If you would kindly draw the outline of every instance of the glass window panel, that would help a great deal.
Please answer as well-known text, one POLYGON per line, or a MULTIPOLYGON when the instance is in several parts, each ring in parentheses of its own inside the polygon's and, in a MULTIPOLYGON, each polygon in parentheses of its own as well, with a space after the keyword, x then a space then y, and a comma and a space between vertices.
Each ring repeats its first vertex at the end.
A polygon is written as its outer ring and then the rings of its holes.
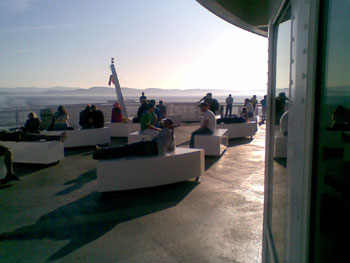
POLYGON ((272 154, 273 164, 272 174, 269 175, 272 184, 270 195, 272 200, 270 205, 271 213, 270 228, 272 232, 272 239, 275 248, 276 256, 279 262, 283 262, 285 254, 285 230, 286 208, 287 159, 288 117, 289 88, 290 84, 291 40, 291 30, 290 9, 288 9, 281 18, 279 23, 275 29, 277 32, 275 38, 276 55, 275 60, 276 71, 275 74, 275 88, 273 94, 273 119, 271 125, 271 134, 274 144, 274 149, 272 154))
POLYGON ((315 204, 311 220, 313 230, 311 240, 312 244, 311 255, 312 262, 348 262, 347 245, 348 241, 344 232, 348 227, 347 209, 350 199, 348 192, 350 184, 350 75, 350 0, 324 0, 321 6, 321 17, 319 47, 320 45, 317 89, 315 111, 315 155, 313 179, 314 185, 313 192, 315 204))

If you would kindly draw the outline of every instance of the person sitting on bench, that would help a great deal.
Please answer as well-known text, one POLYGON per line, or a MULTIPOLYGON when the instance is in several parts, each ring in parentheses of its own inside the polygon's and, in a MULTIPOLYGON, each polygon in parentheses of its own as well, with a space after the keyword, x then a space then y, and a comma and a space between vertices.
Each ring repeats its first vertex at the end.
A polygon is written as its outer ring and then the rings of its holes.
POLYGON ((218 119, 217 122, 218 124, 223 123, 229 124, 234 123, 243 123, 247 122, 248 115, 247 108, 243 106, 241 112, 239 116, 235 115, 234 115, 230 117, 226 117, 218 119))
POLYGON ((84 110, 80 112, 79 121, 79 125, 80 125, 82 129, 88 129, 92 128, 92 124, 89 121, 89 117, 91 110, 91 105, 89 104, 87 104, 84 110))
POLYGON ((172 120, 168 119, 163 119, 163 129, 150 141, 141 141, 121 146, 107 147, 100 147, 96 146, 95 153, 93 154, 93 158, 98 160, 101 159, 108 159, 121 158, 129 156, 148 156, 159 155, 174 151, 175 150, 173 124, 172 120))
POLYGON ((47 135, 41 134, 27 133, 22 130, 16 130, 11 132, 7 130, 3 130, 1 131, 0 132, 0 141, 17 141, 15 142, 23 141, 27 142, 44 140, 49 141, 59 141, 63 142, 66 138, 68 134, 64 131, 59 135, 47 135))
POLYGON ((0 145, 0 156, 4 156, 4 161, 7 171, 6 175, 4 179, 0 180, 0 184, 4 184, 10 181, 16 180, 20 180, 19 178, 14 175, 13 168, 13 154, 10 148, 0 145))
POLYGON ((111 114, 111 123, 119 123, 123 122, 123 117, 121 109, 121 106, 119 102, 117 102, 113 104, 113 106, 111 114))
POLYGON ((42 130, 41 126, 41 122, 40 120, 34 112, 30 112, 28 115, 28 118, 24 126, 23 130, 28 133, 40 134, 41 130, 42 130))
POLYGON ((55 112, 52 118, 52 122, 50 125, 48 130, 65 130, 69 129, 69 125, 68 120, 69 122, 69 116, 63 105, 59 106, 57 112, 55 112))
POLYGON ((190 148, 194 148, 194 137, 195 135, 208 134, 213 134, 216 128, 216 121, 215 116, 213 112, 209 110, 209 106, 208 103, 204 102, 199 105, 200 109, 203 114, 201 117, 200 122, 200 128, 193 132, 191 136, 190 144, 190 148))
POLYGON ((88 116, 89 116, 89 122, 92 126, 92 128, 103 128, 104 126, 104 115, 102 111, 98 109, 95 105, 91 105, 91 110, 88 116))
POLYGON ((142 116, 140 124, 141 124, 141 132, 142 134, 151 135, 152 137, 157 135, 160 130, 160 128, 155 127, 156 120, 157 116, 154 113, 155 105, 150 103, 150 104, 147 105, 145 113, 142 116))

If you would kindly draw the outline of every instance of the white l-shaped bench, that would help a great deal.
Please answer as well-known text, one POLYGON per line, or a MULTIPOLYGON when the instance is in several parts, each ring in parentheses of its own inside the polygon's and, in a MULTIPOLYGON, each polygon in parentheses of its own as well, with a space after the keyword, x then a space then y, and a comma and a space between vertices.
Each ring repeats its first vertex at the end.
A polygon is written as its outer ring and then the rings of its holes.
POLYGON ((34 142, 21 141, 17 142, 13 141, 1 141, 1 144, 11 149, 13 153, 13 161, 16 163, 26 163, 45 164, 49 164, 57 162, 64 159, 64 146, 62 142, 58 141, 32 141, 34 142))
POLYGON ((184 181, 193 178, 198 178, 204 174, 205 166, 204 155, 204 151, 200 149, 176 148, 174 152, 163 155, 152 156, 142 157, 144 156, 134 157, 129 157, 117 159, 102 160, 98 160, 97 169, 97 190, 100 192, 117 191, 159 186, 184 181))
MULTIPOLYGON (((65 148, 76 147, 91 146, 99 144, 107 144, 111 142, 110 133, 110 128, 108 127, 104 127, 102 128, 83 129, 71 130, 66 130, 67 136, 66 140, 64 142, 64 146, 65 148)), ((42 133, 49 135, 58 135, 62 134, 63 131, 45 131, 42 133)))
POLYGON ((216 129, 214 133, 211 135, 201 134, 203 135, 195 135, 194 140, 194 148, 200 149, 204 149, 205 151, 205 155, 214 156, 220 156, 226 149, 228 145, 228 137, 225 135, 227 131, 227 129, 216 129))
POLYGON ((249 137, 253 137, 255 134, 257 130, 257 122, 255 121, 247 121, 249 122, 239 123, 217 124, 217 128, 224 129, 228 129, 228 130, 225 135, 230 139, 237 138, 249 137))
POLYGON ((129 134, 137 131, 140 130, 140 123, 113 123, 107 122, 109 123, 105 123, 105 126, 110 128, 110 136, 113 137, 128 137, 129 134))

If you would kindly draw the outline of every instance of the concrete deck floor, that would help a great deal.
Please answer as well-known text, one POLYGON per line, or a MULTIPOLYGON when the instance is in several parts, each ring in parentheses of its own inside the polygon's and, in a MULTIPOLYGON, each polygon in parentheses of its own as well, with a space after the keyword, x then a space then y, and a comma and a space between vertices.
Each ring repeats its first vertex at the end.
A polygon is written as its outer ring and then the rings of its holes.
MULTIPOLYGON (((230 141, 230 146, 220 158, 206 158, 206 171, 200 183, 190 181, 153 188, 103 194, 96 192, 96 162, 91 157, 91 149, 80 149, 67 151, 65 159, 57 165, 46 167, 23 165, 15 165, 15 171, 22 181, 0 186, 0 262, 174 262, 216 262, 253 263, 261 261, 264 177, 264 126, 261 126, 254 139, 236 139, 230 141)), ((197 126, 180 126, 176 131, 178 145, 188 145, 190 133, 197 126)))

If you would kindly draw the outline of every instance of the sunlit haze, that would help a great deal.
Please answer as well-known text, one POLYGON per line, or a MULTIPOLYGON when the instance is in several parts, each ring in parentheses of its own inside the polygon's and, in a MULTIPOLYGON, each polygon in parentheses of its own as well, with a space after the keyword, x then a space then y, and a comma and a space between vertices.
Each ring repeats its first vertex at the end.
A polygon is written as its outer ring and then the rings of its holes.
POLYGON ((267 39, 242 30, 222 20, 204 8, 194 0, 104 0, 100 1, 92 0, 0 0, 0 70, 1 74, 0 87, 49 87, 58 86, 88 88, 94 86, 107 86, 110 58, 115 57, 116 66, 122 87, 138 88, 189 89, 224 89, 241 93, 265 94, 267 79, 267 39))

